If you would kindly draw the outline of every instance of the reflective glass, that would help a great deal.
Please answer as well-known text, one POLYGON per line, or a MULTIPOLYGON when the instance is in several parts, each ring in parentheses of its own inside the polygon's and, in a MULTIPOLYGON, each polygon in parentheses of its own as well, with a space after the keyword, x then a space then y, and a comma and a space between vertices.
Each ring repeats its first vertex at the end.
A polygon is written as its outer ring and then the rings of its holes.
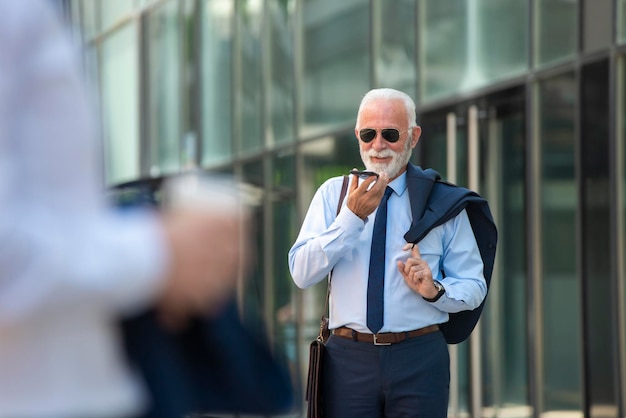
POLYGON ((139 138, 139 93, 138 30, 136 22, 125 26, 105 39, 101 46, 102 59, 100 64, 101 84, 101 90, 105 159, 105 173, 107 184, 117 183, 132 180, 140 177, 139 138))
POLYGON ((416 149, 419 150, 419 159, 415 151, 411 161, 417 164, 418 160, 423 168, 432 168, 439 172, 444 180, 453 181, 449 177, 446 163, 447 159, 447 145, 446 141, 447 135, 446 115, 444 111, 443 113, 427 114, 420 116, 418 123, 422 129, 422 133, 416 149))
POLYGON ((155 175, 161 175, 176 172, 180 169, 181 151, 181 113, 182 109, 181 96, 181 55, 179 15, 177 2, 170 1, 155 9, 147 18, 148 64, 147 68, 148 82, 147 137, 150 142, 150 174, 155 175))
POLYGON ((297 294, 299 291, 293 283, 289 269, 287 255, 297 236, 298 232, 296 227, 298 223, 295 200, 295 158, 293 149, 281 153, 273 158, 271 167, 272 183, 270 194, 272 209, 272 229, 271 242, 273 266, 272 283, 272 319, 274 340, 276 349, 285 356, 286 363, 294 377, 303 375, 298 370, 300 354, 298 350, 297 294))
POLYGON ((303 91, 301 95, 304 112, 303 128, 305 132, 339 122, 354 121, 360 99, 370 87, 370 0, 304 0, 302 6, 302 26, 304 42, 303 55, 303 91))
POLYGON ((582 217, 582 246, 584 291, 582 295, 584 300, 585 329, 584 337, 586 373, 585 378, 588 383, 587 393, 590 410, 602 411, 605 417, 619 417, 615 388, 616 388, 618 364, 613 355, 617 343, 616 336, 617 322, 613 313, 613 307, 610 302, 613 297, 613 284, 611 276, 611 237, 614 224, 611 215, 610 161, 609 104, 609 59, 586 65, 582 68, 581 101, 583 108, 580 114, 580 151, 583 156, 580 166, 582 217))
POLYGON ((536 32, 534 41, 536 54, 535 59, 535 66, 540 67, 561 60, 574 57, 577 50, 577 32, 578 0, 567 1, 559 0, 535 0, 536 13, 535 11, 536 32))
POLYGON ((582 1, 582 38, 582 48, 584 52, 592 52, 609 49, 613 42, 613 28, 614 14, 613 7, 615 0, 598 0, 588 1, 582 1))
POLYGON ((292 40, 293 36, 293 12, 295 0, 268 0, 268 22, 270 34, 270 49, 271 59, 269 60, 270 72, 269 100, 270 104, 270 143, 283 143, 294 140, 294 89, 293 64, 294 57, 292 40))
POLYGON ((617 10, 617 41, 621 43, 626 42, 626 0, 617 0, 616 6, 617 10))
POLYGON ((381 3, 381 13, 374 18, 380 19, 377 25, 381 28, 382 38, 379 55, 375 59, 378 85, 397 89, 405 92, 415 98, 416 86, 416 35, 415 2, 411 0, 387 0, 381 3))
POLYGON ((80 29, 82 32, 82 37, 86 40, 92 39, 100 29, 100 3, 96 2, 81 0, 73 0, 71 6, 73 18, 80 24, 80 29))
POLYGON ((235 125, 238 129, 239 137, 237 142, 240 152, 246 153, 262 148, 264 136, 262 113, 262 77, 261 42, 263 7, 263 2, 258 0, 238 0, 237 5, 237 16, 239 20, 238 31, 240 47, 237 52, 239 56, 239 76, 236 82, 237 111, 235 115, 235 125))
POLYGON ((461 186, 467 186, 468 176, 467 139, 467 118, 465 114, 466 110, 462 110, 449 112, 445 111, 437 112, 420 116, 422 131, 420 142, 420 160, 423 168, 432 168, 439 172, 443 179, 461 186), (456 151, 452 161, 448 163, 448 135, 453 135, 456 151), (448 128, 448 117, 450 113, 454 114, 455 128, 448 128), (451 134, 448 129, 454 129, 451 134), (450 168, 449 164, 455 165, 450 168))
POLYGON ((528 0, 470 0, 462 2, 455 0, 425 0, 419 3, 419 27, 420 100, 426 102, 434 99, 479 87, 510 77, 522 74, 528 68, 528 0))
MULTIPOLYGON (((621 267, 618 279, 618 288, 621 292, 618 296, 618 309, 617 309, 620 326, 619 332, 620 340, 618 350, 621 367, 621 373, 620 378, 622 382, 626 382, 626 93, 625 89, 626 83, 626 57, 621 56, 618 61, 618 69, 617 96, 619 101, 617 106, 618 112, 618 116, 615 122, 617 126, 617 137, 618 145, 617 149, 622 151, 619 156, 619 161, 621 168, 621 173, 618 173, 621 181, 621 199, 618 203, 618 212, 621 217, 622 229, 620 239, 623 253, 621 262, 617 264, 621 267)), ((626 385, 621 385, 621 394, 622 409, 626 408, 626 385)), ((623 7, 626 2, 621 2, 623 7)))
MULTIPOLYGON (((98 1, 95 3, 101 3, 100 13, 101 24, 100 29, 105 30, 113 25, 121 19, 128 16, 140 2, 139 0, 108 0, 105 2, 98 1), (102 3, 106 3, 106 5, 102 4, 102 3)), ((93 0, 84 0, 85 4, 93 0)))
MULTIPOLYGON (((243 282, 242 313, 243 321, 256 331, 259 338, 267 338, 265 325, 266 321, 266 312, 268 301, 268 278, 265 272, 268 247, 264 243, 264 238, 267 232, 264 218, 265 209, 264 205, 259 205, 251 210, 251 221, 254 226, 251 248, 257 255, 249 258, 248 273, 243 282)), ((263 160, 255 160, 242 165, 241 176, 243 181, 258 187, 264 185, 263 160)))
POLYGON ((479 114, 480 159, 479 163, 480 179, 480 194, 488 200, 491 211, 498 227, 498 244, 496 258, 489 295, 481 320, 483 416, 505 416, 528 417, 532 415, 528 393, 527 285, 528 275, 526 265, 527 233, 525 164, 526 156, 525 107, 524 88, 507 90, 487 99, 479 114))
POLYGON ((580 200, 576 185, 575 131, 576 127, 576 83, 573 73, 541 82, 539 86, 539 105, 537 113, 540 117, 541 187, 541 209, 542 273, 543 345, 542 350, 543 364, 544 412, 564 411, 582 412, 581 351, 581 304, 580 283, 577 270, 576 232, 577 210, 580 200))
POLYGON ((232 96, 231 92, 232 74, 232 59, 231 52, 233 39, 232 28, 233 22, 234 4, 233 0, 206 0, 201 3, 202 20, 201 24, 202 32, 201 68, 202 84, 202 116, 201 121, 202 153, 201 164, 206 165, 225 162, 229 161, 232 154, 232 96))

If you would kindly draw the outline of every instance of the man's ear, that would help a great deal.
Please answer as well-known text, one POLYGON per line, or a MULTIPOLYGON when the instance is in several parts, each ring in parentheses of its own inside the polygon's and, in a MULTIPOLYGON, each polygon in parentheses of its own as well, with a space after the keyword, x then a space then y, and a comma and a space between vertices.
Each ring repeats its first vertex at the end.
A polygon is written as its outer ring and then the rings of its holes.
POLYGON ((412 128, 412 134, 411 147, 414 148, 417 144, 419 141, 421 134, 421 128, 420 126, 416 126, 412 128))

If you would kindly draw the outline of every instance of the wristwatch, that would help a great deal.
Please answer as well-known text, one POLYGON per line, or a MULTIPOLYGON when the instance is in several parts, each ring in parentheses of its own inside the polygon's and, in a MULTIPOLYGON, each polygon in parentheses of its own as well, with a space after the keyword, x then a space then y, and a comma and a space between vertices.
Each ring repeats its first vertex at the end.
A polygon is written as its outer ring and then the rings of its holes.
POLYGON ((433 281, 434 286, 436 287, 438 291, 437 295, 433 298, 427 298, 423 297, 424 300, 431 303, 435 302, 441 298, 445 292, 445 289, 443 285, 438 281, 433 281))

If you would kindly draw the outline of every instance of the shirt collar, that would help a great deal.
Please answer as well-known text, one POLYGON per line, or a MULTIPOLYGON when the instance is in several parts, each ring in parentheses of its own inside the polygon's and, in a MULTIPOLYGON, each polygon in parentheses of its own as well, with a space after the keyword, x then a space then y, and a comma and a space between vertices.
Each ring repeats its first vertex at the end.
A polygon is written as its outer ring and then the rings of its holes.
POLYGON ((407 187, 406 180, 406 171, 387 185, 389 186, 387 187, 391 187, 398 196, 401 196, 405 191, 407 187))

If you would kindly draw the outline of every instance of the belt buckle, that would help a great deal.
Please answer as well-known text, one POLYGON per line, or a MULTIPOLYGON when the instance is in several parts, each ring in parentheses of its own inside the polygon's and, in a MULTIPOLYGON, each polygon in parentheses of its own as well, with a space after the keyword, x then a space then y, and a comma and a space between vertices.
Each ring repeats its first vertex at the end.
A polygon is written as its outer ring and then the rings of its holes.
POLYGON ((377 346, 387 346, 392 344, 390 343, 379 343, 377 339, 377 334, 373 334, 373 344, 377 346))

